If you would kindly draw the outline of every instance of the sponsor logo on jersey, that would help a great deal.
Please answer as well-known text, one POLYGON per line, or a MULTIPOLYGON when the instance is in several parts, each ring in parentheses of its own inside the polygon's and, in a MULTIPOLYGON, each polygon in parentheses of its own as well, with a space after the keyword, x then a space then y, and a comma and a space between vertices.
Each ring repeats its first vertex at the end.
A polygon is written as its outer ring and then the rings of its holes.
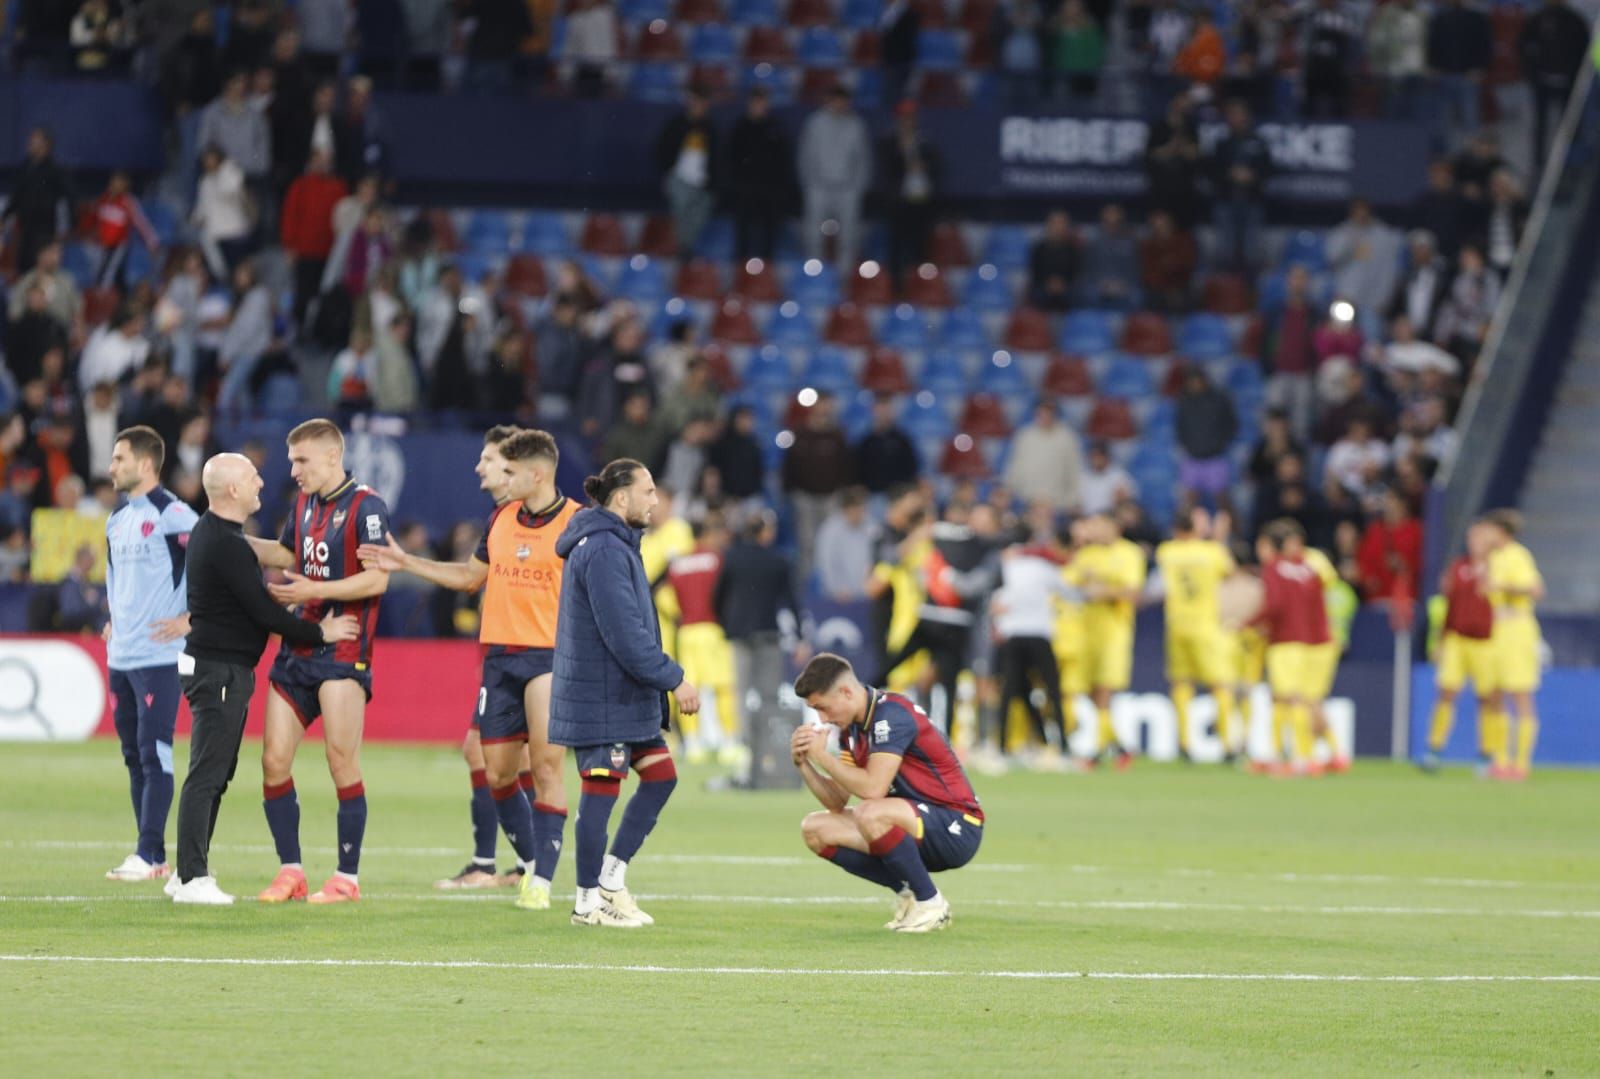
POLYGON ((879 720, 874 723, 874 728, 873 733, 874 741, 881 744, 888 740, 890 733, 890 723, 886 720, 879 720))
POLYGON ((381 517, 375 513, 365 518, 365 527, 368 538, 372 540, 377 540, 382 538, 382 526, 381 517))

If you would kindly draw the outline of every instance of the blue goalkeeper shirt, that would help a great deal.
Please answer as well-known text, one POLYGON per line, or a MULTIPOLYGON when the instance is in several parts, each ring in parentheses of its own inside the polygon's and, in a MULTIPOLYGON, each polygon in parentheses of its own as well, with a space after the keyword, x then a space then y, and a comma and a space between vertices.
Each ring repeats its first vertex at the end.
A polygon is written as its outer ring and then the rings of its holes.
POLYGON ((183 637, 160 644, 151 639, 152 623, 181 615, 187 608, 185 561, 188 538, 198 518, 195 511, 159 485, 146 495, 132 497, 107 520, 107 584, 112 630, 108 651, 108 667, 115 670, 130 670, 174 664, 185 646, 183 637))

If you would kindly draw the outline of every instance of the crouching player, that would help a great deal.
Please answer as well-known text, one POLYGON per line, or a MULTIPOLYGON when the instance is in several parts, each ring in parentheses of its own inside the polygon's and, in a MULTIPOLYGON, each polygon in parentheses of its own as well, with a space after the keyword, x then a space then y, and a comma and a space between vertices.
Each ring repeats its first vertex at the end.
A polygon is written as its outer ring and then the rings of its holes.
POLYGON ((847 660, 826 652, 811 659, 793 689, 828 725, 839 729, 843 752, 837 759, 829 751, 827 729, 803 725, 795 731, 791 745, 792 761, 825 810, 809 814, 802 823, 802 837, 813 852, 853 874, 898 893, 896 916, 885 927, 900 932, 924 933, 945 928, 951 921, 950 906, 933 884, 929 873, 958 868, 972 860, 980 845, 984 818, 979 802, 948 740, 909 698, 863 685, 847 660))

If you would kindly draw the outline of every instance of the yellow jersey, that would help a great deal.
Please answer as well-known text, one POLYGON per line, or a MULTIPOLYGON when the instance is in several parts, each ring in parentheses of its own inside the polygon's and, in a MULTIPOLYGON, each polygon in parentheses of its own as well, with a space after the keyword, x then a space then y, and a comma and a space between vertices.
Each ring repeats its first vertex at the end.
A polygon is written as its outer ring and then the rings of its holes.
POLYGON ((653 584, 660 580, 673 560, 694 551, 696 543, 691 525, 681 518, 672 518, 658 524, 642 537, 640 546, 641 556, 647 578, 653 584))
POLYGON ((1304 552, 1303 560, 1306 566, 1312 569, 1322 583, 1325 590, 1335 587, 1340 583, 1341 578, 1336 568, 1330 559, 1319 548, 1307 547, 1304 552))
POLYGON ((1531 594, 1523 594, 1542 587, 1542 577, 1531 554, 1525 546, 1515 542, 1510 542, 1490 553, 1487 561, 1488 569, 1487 589, 1490 601, 1497 613, 1506 612, 1521 614, 1532 614, 1536 602, 1531 594))
POLYGON ((1235 563, 1226 546, 1213 540, 1195 539, 1173 539, 1160 544, 1155 551, 1155 559, 1165 584, 1165 614, 1169 633, 1208 633, 1220 628, 1219 598, 1220 586, 1235 570, 1235 563))
MULTIPOLYGON (((1146 560, 1144 552, 1139 546, 1125 539, 1118 539, 1108 544, 1087 545, 1079 551, 1074 561, 1080 586, 1086 589, 1097 585, 1123 590, 1139 591, 1143 587, 1146 577, 1146 560)), ((1135 602, 1125 599, 1087 600, 1084 606, 1086 615, 1095 619, 1110 619, 1130 625, 1134 620, 1135 602)))

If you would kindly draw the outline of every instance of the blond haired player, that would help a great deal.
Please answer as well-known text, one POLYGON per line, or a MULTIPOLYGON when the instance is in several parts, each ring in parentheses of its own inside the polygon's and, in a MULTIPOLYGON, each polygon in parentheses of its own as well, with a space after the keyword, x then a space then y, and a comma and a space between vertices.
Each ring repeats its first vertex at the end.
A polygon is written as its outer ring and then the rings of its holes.
POLYGON ((1114 758, 1117 768, 1126 769, 1132 762, 1131 754, 1117 739, 1111 717, 1111 695, 1128 687, 1131 677, 1136 604, 1146 580, 1146 556, 1141 548, 1122 537, 1120 526, 1110 514, 1091 515, 1086 524, 1087 543, 1074 559, 1076 581, 1085 598, 1083 622, 1086 671, 1098 717, 1099 759, 1114 758))
POLYGON ((1494 611, 1491 647, 1495 655, 1498 689, 1509 698, 1517 718, 1515 759, 1511 764, 1491 770, 1492 777, 1520 781, 1528 776, 1538 733, 1535 695, 1540 683, 1540 658, 1541 636, 1534 605, 1545 596, 1544 582, 1532 554, 1515 539, 1521 529, 1521 515, 1507 508, 1488 513, 1481 522, 1488 528, 1488 594, 1494 611))
POLYGON ((1225 748, 1234 745, 1232 726, 1234 703, 1231 674, 1228 668, 1229 648, 1222 626, 1219 605, 1220 586, 1237 568, 1226 546, 1209 537, 1211 527, 1210 516, 1204 509, 1196 508, 1175 523, 1173 538, 1157 546, 1155 557, 1165 592, 1167 674, 1178 724, 1179 752, 1183 760, 1189 761, 1189 709, 1195 697, 1197 681, 1212 690, 1216 703, 1218 736, 1225 748))

